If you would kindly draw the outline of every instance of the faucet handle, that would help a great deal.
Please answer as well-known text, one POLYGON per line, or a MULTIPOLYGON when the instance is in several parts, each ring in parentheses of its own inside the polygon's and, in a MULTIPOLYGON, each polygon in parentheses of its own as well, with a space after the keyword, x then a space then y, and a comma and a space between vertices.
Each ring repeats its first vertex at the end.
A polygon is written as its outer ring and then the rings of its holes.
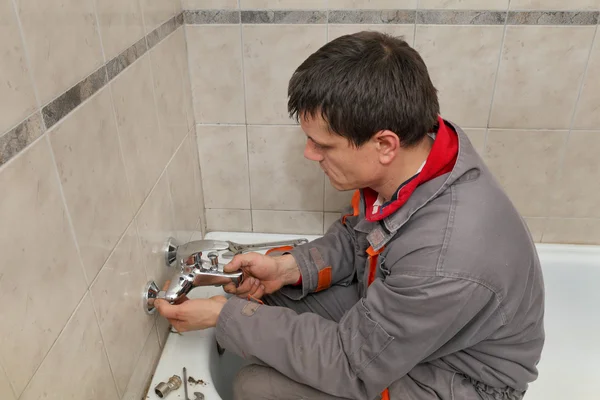
POLYGON ((211 265, 211 270, 217 270, 219 265, 218 262, 219 262, 218 257, 218 252, 214 251, 212 251, 208 253, 207 256, 209 258, 211 265))

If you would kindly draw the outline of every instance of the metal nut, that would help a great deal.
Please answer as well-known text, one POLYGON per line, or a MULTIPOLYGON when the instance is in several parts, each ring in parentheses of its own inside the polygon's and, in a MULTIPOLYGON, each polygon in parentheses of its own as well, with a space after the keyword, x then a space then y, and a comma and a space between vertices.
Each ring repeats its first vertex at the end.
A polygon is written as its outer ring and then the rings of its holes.
POLYGON ((166 382, 160 382, 155 388, 155 393, 159 398, 163 398, 173 391, 177 390, 181 386, 182 382, 180 376, 174 375, 166 382))

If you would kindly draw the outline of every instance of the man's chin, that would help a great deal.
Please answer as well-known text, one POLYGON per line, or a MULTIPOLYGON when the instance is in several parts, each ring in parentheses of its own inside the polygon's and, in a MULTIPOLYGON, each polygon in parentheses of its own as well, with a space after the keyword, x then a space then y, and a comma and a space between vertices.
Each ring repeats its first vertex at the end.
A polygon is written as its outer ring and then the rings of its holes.
POLYGON ((355 190, 355 188, 350 185, 345 185, 338 182, 336 182, 328 176, 331 186, 338 191, 346 191, 355 190))

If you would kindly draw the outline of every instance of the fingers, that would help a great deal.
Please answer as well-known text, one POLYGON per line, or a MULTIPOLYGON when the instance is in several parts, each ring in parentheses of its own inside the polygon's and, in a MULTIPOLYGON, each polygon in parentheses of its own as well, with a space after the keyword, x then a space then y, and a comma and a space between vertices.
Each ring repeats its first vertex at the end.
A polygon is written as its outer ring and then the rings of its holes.
POLYGON ((235 272, 244 267, 248 267, 254 264, 263 255, 256 253, 246 253, 237 255, 223 268, 224 272, 235 272))
POLYGON ((265 293, 265 289, 264 285, 259 285, 259 286, 253 294, 251 294, 251 296, 257 299, 259 299, 263 297, 265 293))
POLYGON ((178 321, 178 306, 169 304, 166 300, 160 299, 156 299, 154 304, 159 313, 164 317, 170 320, 173 319, 178 321))

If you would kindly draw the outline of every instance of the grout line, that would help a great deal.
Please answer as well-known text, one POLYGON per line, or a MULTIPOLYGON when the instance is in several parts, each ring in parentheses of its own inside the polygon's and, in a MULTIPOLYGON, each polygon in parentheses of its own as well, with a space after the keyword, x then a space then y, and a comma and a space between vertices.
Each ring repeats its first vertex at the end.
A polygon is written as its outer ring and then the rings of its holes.
POLYGON ((58 341, 62 336, 66 328, 72 320, 79 309, 89 291, 89 287, 88 287, 75 307, 73 311, 61 329, 59 333, 48 349, 48 350, 42 359, 39 364, 35 369, 31 377, 28 381, 20 395, 15 397, 18 399, 25 393, 39 370, 58 341))
MULTIPOLYGON (((252 183, 250 169, 251 171, 250 162, 249 144, 248 123, 247 98, 247 94, 246 73, 244 59, 244 42, 243 25, 240 18, 239 28, 240 30, 240 50, 243 86, 244 104, 244 121, 246 140, 246 150, 248 181, 249 196, 250 214, 250 225, 251 231, 254 231, 254 224, 252 212, 253 207, 252 204, 252 183)), ((241 0, 238 0, 239 4, 241 8, 241 0)))
MULTIPOLYGON (((100 42, 103 60, 103 64, 106 65, 107 62, 105 48, 104 50, 104 45, 101 32, 101 27, 99 21, 97 9, 96 4, 96 0, 89 0, 92 4, 97 30, 97 34, 100 42)), ((107 73, 107 77, 108 79, 108 75, 107 73)))
POLYGON ((4 374, 7 384, 8 382, 9 389, 12 391, 8 394, 12 393, 14 399, 17 399, 21 396, 17 396, 17 394, 15 388, 14 388, 10 378, 9 378, 7 372, 6 374, 6 369, 2 364, 1 359, 0 361, 0 375, 3 374, 4 374))
POLYGON ((325 0, 326 19, 325 24, 326 22, 326 43, 329 43, 329 15, 330 11, 329 6, 329 0, 325 0))
MULTIPOLYGON (((106 341, 104 337, 104 334, 102 330, 99 318, 99 313, 97 310, 97 306, 91 291, 91 284, 89 289, 88 287, 88 291, 92 305, 92 308, 98 329, 99 330, 102 342, 102 348, 106 357, 110 372, 113 379, 113 383, 119 400, 123 395, 120 391, 113 369, 111 359, 106 348, 106 341)), ((99 272, 97 276, 101 274, 99 272)))
POLYGON ((417 0, 415 11, 415 19, 413 29, 413 40, 412 47, 416 49, 417 37, 418 14, 419 12, 420 4, 420 0, 417 0))
MULTIPOLYGON (((120 160, 122 164, 124 173, 128 188, 129 198, 129 203, 130 211, 135 211, 135 207, 132 192, 132 179, 129 175, 125 161, 125 151, 123 147, 119 125, 117 116, 115 103, 114 96, 112 90, 112 85, 109 83, 107 84, 111 103, 111 107, 112 115, 114 120, 117 137, 119 148, 120 156, 120 160)), ((126 232, 128 228, 124 231, 126 232)))
POLYGON ((566 156, 568 145, 570 140, 581 99, 589 71, 590 62, 596 44, 596 40, 598 31, 598 24, 595 29, 585 66, 584 71, 582 75, 578 92, 576 100, 574 105, 567 136, 565 141, 563 150, 561 156, 559 160, 559 170, 556 178, 558 182, 562 178, 564 166, 566 160, 566 156))
POLYGON ((51 157, 53 164, 55 175, 59 188, 61 199, 63 203, 64 208, 64 212, 67 218, 73 242, 74 242, 85 281, 89 288, 91 281, 87 275, 87 274, 81 253, 80 246, 78 242, 76 232, 70 210, 69 209, 58 169, 58 165, 56 159, 51 143, 49 136, 49 134, 45 135, 50 152, 51 157))
MULTIPOLYGON (((16 0, 12 0, 11 3, 13 5, 13 9, 19 32, 20 38, 21 43, 23 47, 23 52, 25 59, 25 63, 28 70, 28 74, 38 109, 39 110, 35 110, 41 112, 42 105, 41 100, 33 74, 32 64, 27 45, 22 24, 17 5, 16 0)), ((42 125, 45 131, 46 126, 44 121, 42 125)), ((43 115, 41 120, 43 121, 43 115)))
POLYGON ((502 58, 504 51, 504 45, 507 33, 508 23, 508 10, 510 6, 510 0, 507 5, 507 10, 503 30, 502 38, 500 44, 499 55, 494 82, 490 103, 489 108, 488 116, 484 138, 483 149, 484 155, 486 151, 489 133, 494 103, 496 92, 498 85, 498 80, 500 73, 500 69, 502 62, 502 58))

